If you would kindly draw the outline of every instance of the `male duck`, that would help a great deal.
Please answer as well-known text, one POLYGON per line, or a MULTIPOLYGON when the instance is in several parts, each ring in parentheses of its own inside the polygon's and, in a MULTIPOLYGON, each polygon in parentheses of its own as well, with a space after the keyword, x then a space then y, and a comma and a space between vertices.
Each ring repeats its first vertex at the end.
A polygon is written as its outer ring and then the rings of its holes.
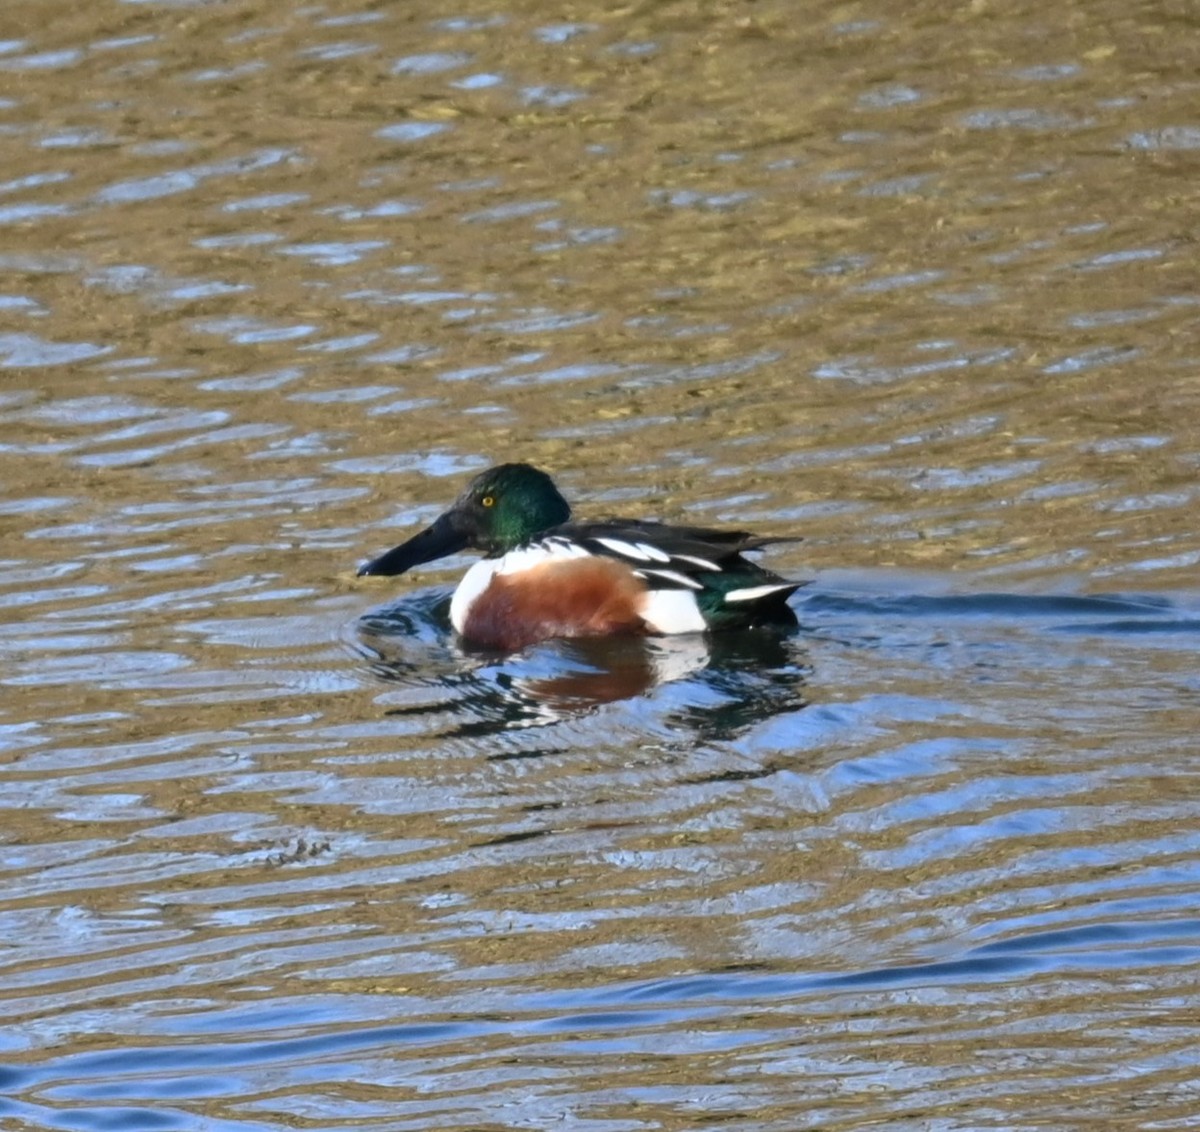
POLYGON ((786 599, 804 582, 789 581, 742 557, 744 553, 787 538, 760 538, 744 531, 729 531, 629 519, 572 523, 570 507, 547 474, 523 462, 496 466, 476 476, 455 503, 428 528, 359 568, 358 575, 400 575, 414 566, 471 548, 487 556, 469 568, 451 599, 451 623, 465 641, 508 653, 549 638, 631 634, 673 634, 797 623, 786 599))

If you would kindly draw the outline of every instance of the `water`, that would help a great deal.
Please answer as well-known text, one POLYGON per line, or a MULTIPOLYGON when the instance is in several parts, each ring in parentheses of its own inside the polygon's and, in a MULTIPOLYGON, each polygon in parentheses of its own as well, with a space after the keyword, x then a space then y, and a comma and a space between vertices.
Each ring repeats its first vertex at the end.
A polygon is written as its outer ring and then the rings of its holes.
POLYGON ((871 6, 800 12, 792 5, 545 8, 108 2, 81 7, 45 0, 0 11, 0 924, 0 1128, 18 1130, 535 1129, 1198 1128, 1198 729, 1200 622, 1194 261, 1183 208, 1197 140, 1190 21, 1172 6, 871 6), (583 515, 619 512, 806 536, 764 556, 778 573, 813 579, 794 599, 800 630, 696 639, 551 643, 505 658, 463 648, 448 630, 446 601, 465 558, 390 579, 355 579, 355 566, 438 513, 477 469, 511 458, 547 466, 583 515))

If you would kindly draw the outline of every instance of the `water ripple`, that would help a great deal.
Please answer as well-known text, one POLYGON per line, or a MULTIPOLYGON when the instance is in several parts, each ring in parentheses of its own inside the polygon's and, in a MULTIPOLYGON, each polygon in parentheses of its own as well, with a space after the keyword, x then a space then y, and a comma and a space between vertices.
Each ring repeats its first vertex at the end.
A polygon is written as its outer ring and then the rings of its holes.
POLYGON ((132 1, 72 8, 0 39, 3 228, 0 423, 0 970, 0 1125, 71 1130, 366 1128, 792 1129, 1188 1126, 1195 1120, 1197 897, 1195 706, 1200 698, 1194 281, 1183 202, 1198 118, 1182 37, 1098 7, 1085 43, 1067 10, 957 12, 940 22, 858 12, 805 23, 785 4, 450 11, 425 3, 291 7, 132 1), (521 458, 549 468, 583 516, 619 512, 805 536, 764 552, 770 569, 815 580, 793 598, 799 629, 697 638, 550 642, 504 657, 464 646, 447 622, 460 557, 393 579, 356 579, 356 563, 430 520, 480 467, 521 458))

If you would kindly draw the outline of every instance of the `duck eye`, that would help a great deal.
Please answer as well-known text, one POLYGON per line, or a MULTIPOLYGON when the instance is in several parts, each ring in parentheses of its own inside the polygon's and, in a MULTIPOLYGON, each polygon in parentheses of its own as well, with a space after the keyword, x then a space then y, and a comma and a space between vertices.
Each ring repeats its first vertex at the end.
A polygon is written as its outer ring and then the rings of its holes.
POLYGON ((495 505, 495 497, 490 494, 483 496, 480 500, 481 505, 487 509, 495 505))

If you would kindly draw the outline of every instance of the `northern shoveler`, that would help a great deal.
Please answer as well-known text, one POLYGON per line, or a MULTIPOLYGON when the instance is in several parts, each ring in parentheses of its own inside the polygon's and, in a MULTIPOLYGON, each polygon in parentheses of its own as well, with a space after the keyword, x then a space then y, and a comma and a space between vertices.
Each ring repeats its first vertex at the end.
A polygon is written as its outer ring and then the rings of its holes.
POLYGON ((660 635, 797 623, 786 599, 804 582, 789 581, 744 558, 742 554, 788 538, 761 538, 746 532, 671 525, 642 520, 612 519, 572 523, 570 507, 547 474, 527 464, 509 462, 478 474, 449 510, 411 539, 359 567, 358 575, 400 575, 414 566, 467 549, 481 550, 486 557, 470 567, 451 598, 451 623, 464 640, 508 653, 549 638, 631 634, 660 635))

